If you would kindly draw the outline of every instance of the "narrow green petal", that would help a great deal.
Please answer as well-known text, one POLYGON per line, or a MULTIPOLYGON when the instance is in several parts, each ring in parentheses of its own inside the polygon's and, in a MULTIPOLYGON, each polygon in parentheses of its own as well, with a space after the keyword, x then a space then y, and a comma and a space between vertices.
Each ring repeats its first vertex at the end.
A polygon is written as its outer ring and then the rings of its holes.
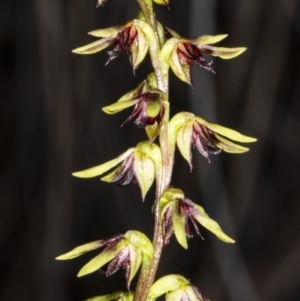
POLYGON ((122 239, 122 241, 118 243, 115 247, 109 249, 105 249, 102 253, 95 257, 91 260, 84 266, 82 268, 77 275, 77 277, 81 277, 85 275, 89 274, 98 270, 103 266, 114 258, 126 245, 124 241, 122 239))
POLYGON ((176 238, 179 243, 183 248, 187 249, 188 247, 186 236, 185 227, 185 216, 180 214, 178 210, 178 202, 173 202, 172 219, 172 223, 174 231, 176 238))
POLYGON ((105 176, 100 178, 100 180, 106 182, 111 183, 114 179, 119 170, 119 168, 117 168, 110 173, 105 176))
POLYGON ((132 100, 136 93, 141 90, 141 93, 147 92, 148 90, 148 88, 146 80, 144 80, 135 88, 121 97, 117 102, 121 102, 125 101, 132 100))
POLYGON ((218 223, 213 220, 210 218, 202 207, 194 203, 194 204, 199 211, 199 213, 194 215, 194 216, 199 223, 213 233, 221 240, 228 243, 234 243, 235 241, 225 234, 222 230, 218 223))
POLYGON ((94 30, 88 33, 90 35, 97 37, 106 38, 110 37, 115 36, 120 32, 124 30, 127 27, 131 26, 132 23, 131 22, 127 22, 127 23, 111 27, 103 29, 100 29, 94 30))
POLYGON ((102 110, 106 113, 111 115, 119 112, 125 109, 134 105, 138 102, 138 99, 136 99, 132 100, 120 101, 112 104, 108 106, 103 107, 102 110))
POLYGON ((249 148, 241 146, 230 141, 222 137, 217 134, 215 134, 215 135, 217 139, 214 139, 214 144, 219 148, 229 153, 234 153, 238 154, 239 153, 243 153, 249 151, 249 148))
POLYGON ((75 258, 82 255, 87 252, 97 249, 103 246, 103 242, 105 242, 105 240, 99 240, 93 242, 87 243, 83 245, 79 246, 68 252, 55 258, 55 259, 60 260, 66 260, 75 258))
POLYGON ((165 27, 170 34, 175 38, 180 38, 180 36, 177 32, 170 28, 166 26, 165 27))
POLYGON ((165 37, 165 33, 164 28, 161 23, 156 20, 156 24, 158 36, 159 38, 159 42, 162 48, 162 44, 163 46, 166 40, 165 37))
POLYGON ((223 34, 214 36, 208 35, 206 35, 200 36, 194 39, 191 39, 190 42, 195 45, 199 47, 203 45, 212 44, 216 43, 224 39, 229 35, 227 34, 223 34))
POLYGON ((155 34, 152 28, 148 23, 144 21, 139 19, 136 19, 132 21, 139 33, 141 33, 140 30, 145 35, 141 35, 141 43, 138 55, 137 56, 137 62, 135 63, 136 67, 144 58, 148 50, 148 45, 150 49, 153 52, 156 44, 150 42, 156 39, 155 34))
POLYGON ((243 47, 231 48, 219 47, 215 47, 203 45, 204 46, 199 47, 200 51, 201 51, 210 55, 219 57, 223 59, 231 59, 236 57, 243 53, 248 48, 243 47))
POLYGON ((136 58, 134 62, 132 62, 134 70, 135 69, 136 69, 144 59, 148 51, 148 42, 145 35, 141 29, 137 26, 136 25, 136 29, 138 32, 138 45, 136 58))
POLYGON ((98 296, 91 298, 90 298, 84 301, 111 301, 115 300, 120 297, 125 293, 122 292, 117 292, 107 295, 102 296, 98 296))
POLYGON ((81 54, 93 54, 98 52, 106 48, 111 45, 114 41, 116 39, 112 38, 104 38, 94 42, 78 48, 77 48, 71 51, 74 53, 81 54))
POLYGON ((135 157, 133 167, 135 175, 141 190, 142 194, 142 199, 144 200, 146 194, 152 185, 155 178, 155 166, 152 160, 145 155, 139 151, 135 151, 135 157))
POLYGON ((130 272, 128 281, 127 286, 129 290, 130 284, 132 280, 136 274, 141 265, 142 261, 142 252, 138 248, 131 245, 129 245, 130 253, 130 272))
POLYGON ((112 160, 98 166, 93 167, 85 170, 73 173, 72 174, 73 176, 81 178, 88 178, 95 177, 101 175, 115 166, 121 162, 125 159, 136 149, 132 148, 131 148, 126 151, 126 152, 122 154, 118 157, 112 160))
POLYGON ((179 150, 181 154, 188 163, 190 167, 191 171, 192 169, 192 162, 191 143, 193 131, 193 122, 195 121, 188 121, 178 130, 177 135, 177 145, 179 150))
POLYGON ((245 143, 248 143, 258 141, 255 138, 243 135, 240 133, 234 130, 215 124, 207 122, 207 121, 199 117, 196 117, 196 119, 199 123, 204 125, 206 126, 213 131, 234 141, 245 143))

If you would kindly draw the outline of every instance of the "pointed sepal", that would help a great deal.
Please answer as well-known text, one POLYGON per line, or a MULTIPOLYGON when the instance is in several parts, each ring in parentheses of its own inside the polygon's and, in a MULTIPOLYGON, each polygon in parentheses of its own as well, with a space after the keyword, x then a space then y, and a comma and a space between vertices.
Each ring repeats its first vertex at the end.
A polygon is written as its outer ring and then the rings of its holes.
POLYGON ((99 240, 97 241, 91 242, 77 247, 70 251, 66 253, 55 258, 57 260, 67 260, 75 258, 84 254, 87 252, 97 249, 103 246, 106 242, 105 240, 99 240))
POLYGON ((111 37, 107 38, 101 39, 83 46, 77 48, 71 51, 74 53, 79 54, 84 54, 88 55, 89 54, 93 54, 105 49, 106 48, 113 44, 113 43, 115 39, 111 37))
POLYGON ((73 176, 81 178, 88 178, 95 177, 101 175, 117 165, 123 161, 134 152, 135 148, 131 148, 116 158, 105 163, 88 169, 81 171, 72 173, 73 176))
POLYGON ((194 214, 195 219, 204 227, 214 234, 221 240, 227 243, 234 243, 235 241, 223 232, 223 231, 217 222, 213 220, 208 216, 203 207, 194 203, 194 205, 197 209, 194 214))
POLYGON ((79 272, 78 271, 77 277, 81 277, 96 271, 103 267, 103 266, 116 257, 117 254, 126 246, 126 242, 122 239, 119 243, 112 247, 107 248, 103 250, 103 252, 98 255, 91 260, 85 265, 83 266, 79 272))
POLYGON ((103 296, 98 296, 85 300, 86 301, 133 301, 134 294, 130 292, 118 292, 103 296))

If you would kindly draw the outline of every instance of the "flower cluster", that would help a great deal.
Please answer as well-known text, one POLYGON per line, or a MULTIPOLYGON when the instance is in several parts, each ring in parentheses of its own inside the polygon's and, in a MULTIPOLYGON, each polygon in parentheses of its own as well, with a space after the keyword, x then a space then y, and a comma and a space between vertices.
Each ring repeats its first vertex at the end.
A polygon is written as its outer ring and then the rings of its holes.
MULTIPOLYGON (((170 108, 169 101, 168 73, 170 68, 180 80, 192 86, 191 69, 194 63, 206 70, 215 73, 212 67, 214 61, 205 59, 207 54, 229 60, 246 51, 244 47, 229 48, 210 46, 227 38, 226 34, 213 36, 205 35, 194 38, 186 38, 156 20, 153 10, 153 3, 169 7, 170 0, 137 0, 141 9, 137 18, 119 25, 89 32, 93 37, 101 38, 92 43, 72 50, 78 54, 93 54, 112 46, 111 50, 107 51, 108 57, 106 65, 116 58, 124 51, 128 54, 134 73, 149 52, 154 72, 150 73, 137 87, 124 95, 117 101, 102 108, 105 113, 114 114, 133 106, 133 111, 121 126, 133 121, 136 126, 145 130, 148 139, 127 150, 116 158, 97 166, 73 173, 74 177, 85 178, 101 176, 102 181, 123 186, 133 183, 140 185, 142 201, 156 179, 156 196, 153 210, 155 223, 153 243, 141 232, 132 230, 109 238, 84 244, 56 258, 60 260, 72 259, 99 248, 105 248, 99 254, 82 267, 77 276, 80 277, 104 268, 106 276, 112 275, 122 267, 125 271, 125 275, 128 292, 117 292, 103 296, 96 296, 86 301, 153 301, 165 294, 167 301, 209 301, 190 281, 180 275, 168 275, 154 282, 155 274, 163 247, 167 245, 173 235, 183 248, 188 249, 187 239, 191 238, 194 232, 204 240, 199 228, 199 224, 215 235, 219 239, 227 243, 234 243, 234 240, 224 233, 219 224, 208 216, 203 208, 186 197, 182 190, 170 187, 176 145, 192 171, 192 150, 195 149, 210 162, 210 155, 217 155, 223 151, 237 154, 247 152, 249 149, 234 142, 249 143, 257 140, 225 127, 210 122, 189 112, 180 112, 169 121, 170 108), (130 291, 130 284, 141 267, 141 271, 135 292, 130 291), (160 147, 153 142, 159 136, 160 147)), ((104 5, 109 0, 98 0, 97 7, 104 5)))

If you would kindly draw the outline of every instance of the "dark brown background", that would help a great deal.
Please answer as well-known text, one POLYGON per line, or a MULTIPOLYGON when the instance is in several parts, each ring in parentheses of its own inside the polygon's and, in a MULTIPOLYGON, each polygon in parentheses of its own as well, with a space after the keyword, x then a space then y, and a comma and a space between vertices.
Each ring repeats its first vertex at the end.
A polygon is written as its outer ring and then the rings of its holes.
MULTIPOLYGON (((95 0, 9 0, 1 2, 0 17, 0 101, 1 105, 0 154, 1 174, 0 191, 0 299, 4 301, 79 301, 97 295, 125 289, 122 270, 107 280, 100 272, 77 280, 76 273, 96 252, 68 262, 55 262, 54 257, 80 244, 135 229, 152 236, 152 218, 150 213, 154 192, 149 193, 143 205, 136 186, 121 188, 101 182, 97 179, 82 180, 71 177, 71 172, 99 164, 116 156, 144 138, 143 132, 131 125, 118 128, 131 110, 112 116, 104 115, 100 107, 110 104, 139 83, 150 70, 149 62, 145 62, 134 78, 126 53, 104 68, 107 57, 105 52, 91 56, 72 55, 70 50, 93 40, 85 34, 93 29, 111 26, 135 17, 138 10, 135 1, 110 0, 104 8, 95 10, 95 0)), ((194 171, 190 175, 188 165, 178 155, 172 184, 184 190, 187 196, 204 206, 210 215, 219 221, 225 231, 237 240, 236 245, 226 245, 202 229, 205 241, 195 238, 189 242, 189 251, 184 251, 173 239, 164 253, 158 275, 181 273, 193 282, 213 301, 300 301, 300 205, 299 156, 300 138, 299 66, 300 1, 294 0, 228 0, 224 1, 202 0, 172 0, 170 11, 157 6, 159 19, 185 36, 207 34, 230 33, 229 38, 223 42, 223 46, 248 46, 248 51, 237 59, 230 61, 214 59, 217 76, 194 67, 194 90, 171 76, 171 91, 172 112, 191 110, 207 119, 258 138, 258 142, 252 145, 249 153, 239 156, 224 154, 212 158, 210 166, 199 154, 194 154, 194 171)))

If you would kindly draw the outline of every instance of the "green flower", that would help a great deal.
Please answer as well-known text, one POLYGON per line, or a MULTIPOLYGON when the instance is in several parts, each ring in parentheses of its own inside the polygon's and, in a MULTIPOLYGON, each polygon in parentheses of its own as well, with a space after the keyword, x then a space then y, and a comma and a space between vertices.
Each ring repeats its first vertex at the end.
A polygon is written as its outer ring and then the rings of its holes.
MULTIPOLYGON (((95 30, 88 33, 96 37, 100 37, 101 39, 87 45, 74 49, 73 52, 79 54, 92 54, 100 51, 114 44, 114 49, 108 52, 109 58, 106 65, 111 61, 118 57, 125 50, 129 55, 130 61, 134 71, 144 59, 148 51, 148 42, 145 34, 144 33, 144 29, 149 29, 149 25, 145 22, 141 20, 132 20, 120 25, 104 29, 95 30)), ((104 2, 100 1, 100 6, 104 2)))
POLYGON ((155 177, 159 176, 161 169, 161 154, 160 149, 156 144, 146 141, 140 143, 134 148, 129 149, 118 157, 103 164, 81 171, 73 173, 73 176, 81 178, 89 178, 101 175, 107 172, 118 165, 112 172, 101 178, 102 181, 112 183, 116 183, 120 186, 124 186, 131 183, 138 184, 141 190, 143 201, 146 194, 154 182, 155 177))
POLYGON ((128 290, 131 282, 138 270, 141 264, 147 264, 151 261, 153 254, 153 248, 151 243, 147 237, 142 233, 138 231, 129 231, 124 234, 116 235, 110 238, 96 241, 79 246, 67 253, 59 256, 55 259, 60 260, 66 260, 75 258, 88 252, 102 247, 106 247, 101 253, 86 264, 79 272, 77 276, 80 277, 89 274, 98 270, 109 262, 106 272, 106 276, 110 276, 120 269, 121 267, 125 269, 127 286, 128 290))
POLYGON ((191 74, 191 68, 194 62, 195 63, 202 68, 214 73, 212 67, 213 61, 208 61, 204 58, 203 53, 208 55, 217 56, 223 59, 230 59, 235 57, 244 52, 247 48, 241 47, 234 48, 216 47, 211 46, 209 45, 219 42, 228 36, 225 33, 224 35, 210 36, 206 35, 191 39, 178 37, 173 31, 167 30, 167 35, 176 37, 168 39, 161 51, 161 56, 166 60, 177 77, 188 84, 192 85, 191 74))
POLYGON ((209 155, 214 154, 214 155, 219 154, 222 150, 229 153, 233 153, 237 154, 246 152, 250 149, 236 144, 225 138, 228 138, 234 141, 245 143, 256 142, 255 138, 250 137, 243 135, 236 131, 216 124, 211 123, 200 117, 196 117, 194 114, 186 112, 181 112, 174 116, 170 122, 170 129, 174 139, 176 140, 178 148, 182 155, 190 165, 190 169, 192 170, 192 149, 195 148, 210 162, 209 155))
POLYGON ((157 89, 157 85, 156 78, 154 73, 150 73, 145 80, 141 83, 134 89, 123 96, 116 102, 108 106, 102 108, 105 113, 110 114, 115 114, 119 112, 132 106, 134 106, 133 112, 130 115, 121 126, 133 120, 135 125, 141 128, 145 128, 147 136, 152 143, 159 133, 159 131, 164 116, 165 110, 164 102, 166 95, 161 90, 157 89))
POLYGON ((221 240, 228 243, 234 243, 234 240, 227 236, 216 222, 210 218, 202 207, 194 203, 189 199, 185 198, 184 194, 180 189, 170 188, 162 196, 160 200, 160 216, 162 224, 164 245, 168 244, 171 237, 174 233, 176 238, 180 245, 187 249, 187 238, 193 237, 191 227, 193 227, 196 233, 203 239, 197 224, 197 222, 217 236, 221 240))

